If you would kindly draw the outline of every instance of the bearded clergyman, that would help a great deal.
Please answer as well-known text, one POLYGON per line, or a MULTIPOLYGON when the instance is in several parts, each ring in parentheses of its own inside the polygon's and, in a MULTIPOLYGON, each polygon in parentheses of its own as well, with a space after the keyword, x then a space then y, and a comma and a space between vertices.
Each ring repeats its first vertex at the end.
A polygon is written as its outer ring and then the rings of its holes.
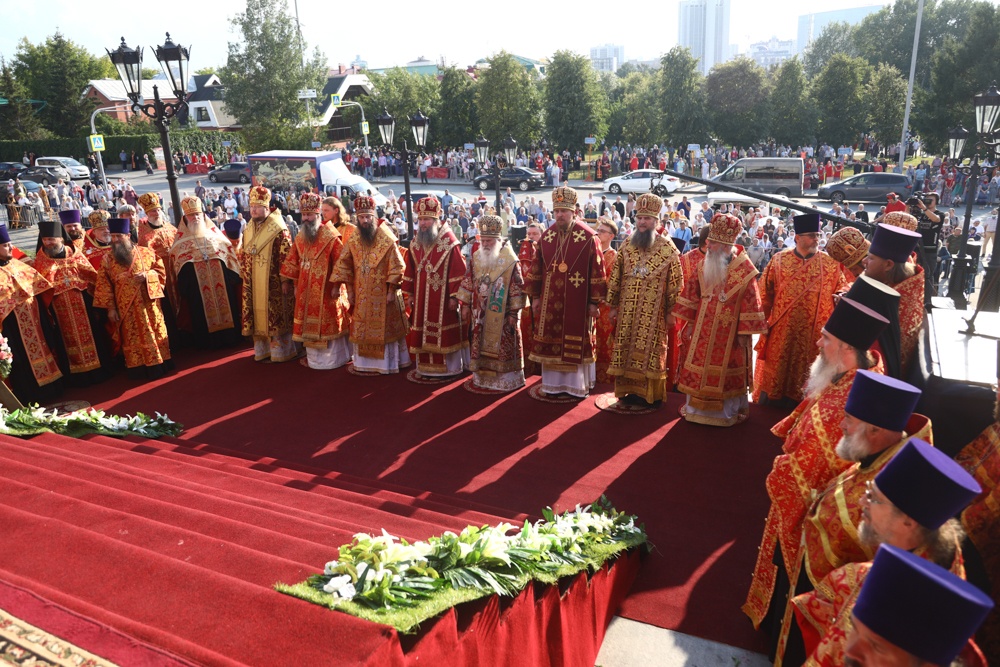
POLYGON ((160 302, 163 298, 166 275, 165 267, 152 249, 134 245, 131 240, 128 219, 113 218, 107 221, 111 239, 111 250, 104 258, 98 273, 94 298, 94 307, 107 309, 110 321, 120 324, 122 350, 130 377, 153 379, 163 376, 172 366, 167 332, 160 302))
POLYGON ((299 356, 298 349, 292 339, 294 301, 291 294, 285 294, 281 287, 280 268, 291 247, 291 236, 279 209, 271 207, 272 192, 261 185, 250 189, 250 221, 245 227, 237 254, 241 264, 243 283, 242 316, 242 334, 254 338, 254 361, 276 363, 289 361, 299 356))
POLYGON ((458 294, 463 322, 471 321, 471 367, 474 373, 474 384, 481 388, 499 391, 511 391, 525 385, 523 366, 522 339, 518 316, 525 303, 520 261, 507 241, 501 238, 503 222, 496 215, 484 215, 479 222, 481 246, 474 254, 458 294))
POLYGON ((395 237, 386 221, 377 217, 374 199, 361 194, 353 203, 358 223, 356 231, 350 236, 329 280, 332 285, 332 296, 339 298, 341 286, 345 286, 348 306, 351 313, 350 338, 353 348, 354 370, 364 373, 393 374, 411 363, 406 343, 407 325, 403 300, 400 289, 404 270, 404 261, 395 237))
MULTIPOLYGON (((215 349, 234 345, 243 341, 240 322, 242 283, 239 263, 235 251, 227 238, 205 217, 200 199, 189 195, 180 202, 184 218, 175 232, 176 237, 167 255, 167 269, 174 274, 174 283, 177 294, 175 302, 180 314, 178 318, 190 330, 195 346, 204 349, 215 349)), ((155 251, 156 245, 148 246, 155 251)))
POLYGON ((416 358, 417 374, 428 377, 446 377, 458 375, 469 367, 469 353, 467 336, 459 319, 458 304, 458 292, 466 273, 466 264, 458 241, 451 230, 441 225, 441 204, 435 196, 429 196, 418 201, 413 209, 419 225, 415 243, 411 245, 405 256, 405 268, 402 286, 404 295, 410 303, 410 311, 408 341, 410 354, 416 358))
POLYGON ((309 192, 302 195, 299 204, 302 221, 297 235, 281 269, 284 291, 294 291, 296 301, 292 339, 305 345, 307 367, 319 370, 330 370, 346 365, 351 359, 351 351, 348 339, 349 321, 346 289, 341 285, 338 290, 330 290, 328 283, 334 267, 344 248, 343 237, 333 221, 325 222, 320 220, 321 199, 318 194, 309 192))
POLYGON ((736 245, 736 238, 743 230, 739 217, 718 213, 712 220, 707 243, 708 251, 695 277, 686 283, 673 311, 674 316, 689 323, 683 330, 682 340, 687 349, 681 359, 677 388, 688 396, 680 414, 688 421, 715 426, 731 426, 746 420, 749 414, 748 390, 751 386, 752 370, 751 335, 766 332, 767 327, 756 277, 759 273, 742 246, 736 245))
POLYGON ((611 308, 611 319, 616 322, 614 346, 608 373, 615 378, 615 396, 627 402, 652 404, 665 399, 668 373, 668 335, 675 322, 671 313, 683 283, 683 273, 679 260, 680 254, 670 239, 655 232, 663 200, 655 194, 647 193, 639 197, 635 208, 636 230, 615 257, 608 284, 607 301, 611 308))

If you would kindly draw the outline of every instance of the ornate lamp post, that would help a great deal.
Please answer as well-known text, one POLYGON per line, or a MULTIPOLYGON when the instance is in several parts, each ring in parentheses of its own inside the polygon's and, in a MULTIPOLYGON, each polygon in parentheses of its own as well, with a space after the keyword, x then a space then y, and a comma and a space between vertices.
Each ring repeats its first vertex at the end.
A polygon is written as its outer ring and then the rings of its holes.
POLYGON ((152 120, 160 133, 173 209, 175 217, 181 215, 180 202, 169 139, 169 123, 183 109, 187 108, 187 88, 190 47, 184 48, 173 43, 167 32, 164 45, 155 48, 156 57, 163 69, 177 101, 173 103, 164 103, 160 97, 157 84, 153 86, 154 98, 153 103, 146 103, 142 94, 142 46, 137 50, 127 46, 123 37, 117 50, 106 52, 116 68, 135 113, 140 112, 152 120))
MULTIPOLYGON (((1000 114, 1000 94, 994 82, 988 91, 974 96, 977 137, 974 154, 968 166, 959 166, 958 170, 966 175, 966 208, 962 234, 963 238, 959 255, 954 261, 953 271, 949 284, 949 294, 957 309, 965 310, 968 305, 965 289, 972 263, 968 256, 967 247, 975 194, 981 174, 980 152, 988 149, 999 154, 1000 140, 995 140, 995 130, 1000 114)), ((994 249, 977 310, 985 308, 995 311, 1000 307, 994 276, 1000 268, 1000 254, 994 249)), ((960 165, 962 152, 971 133, 960 125, 949 132, 949 158, 960 165)), ((974 331, 974 325, 970 321, 970 329, 974 331)))
MULTIPOLYGON (((406 205, 407 237, 407 247, 413 238, 414 230, 412 211, 410 176, 410 157, 408 147, 404 140, 401 157, 404 167, 404 185, 406 205)), ((419 149, 425 148, 430 119, 418 109, 418 113, 409 118, 410 123, 416 145, 419 149)), ((393 143, 395 127, 395 118, 389 114, 384 106, 383 114, 375 118, 384 144, 391 148, 393 143)))

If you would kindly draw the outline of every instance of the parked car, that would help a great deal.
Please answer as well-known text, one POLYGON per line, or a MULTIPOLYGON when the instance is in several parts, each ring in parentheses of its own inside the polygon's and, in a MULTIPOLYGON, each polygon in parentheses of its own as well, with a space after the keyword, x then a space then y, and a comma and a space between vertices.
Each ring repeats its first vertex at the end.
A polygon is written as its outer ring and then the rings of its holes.
POLYGON ((75 180, 82 179, 88 179, 90 176, 87 166, 72 158, 47 156, 37 158, 35 162, 35 166, 51 167, 61 167, 69 173, 71 179, 75 180))
POLYGON ((18 177, 23 181, 33 181, 45 186, 56 183, 60 178, 67 182, 71 180, 70 174, 63 167, 41 166, 36 166, 25 169, 19 173, 18 177))
POLYGON ((896 193, 900 199, 905 200, 913 193, 913 184, 907 176, 903 174, 871 172, 865 172, 842 180, 826 184, 820 187, 817 194, 818 198, 840 203, 846 200, 851 201, 884 201, 889 193, 896 193))
POLYGON ((23 164, 19 162, 0 162, 0 179, 7 180, 11 179, 23 172, 25 168, 23 164))
POLYGON ((249 163, 245 162, 234 162, 211 169, 208 173, 208 178, 212 183, 221 182, 230 182, 249 183, 252 179, 253 175, 249 163))
POLYGON ((630 193, 640 194, 652 191, 661 196, 671 194, 679 188, 680 182, 678 178, 664 175, 662 171, 655 169, 639 169, 604 181, 604 190, 613 194, 630 193))
POLYGON ((736 161, 711 180, 719 183, 721 187, 707 186, 707 192, 726 190, 727 185, 763 193, 771 193, 789 197, 801 197, 804 177, 804 166, 802 158, 743 158, 736 161))
MULTIPOLYGON (((522 191, 542 187, 545 181, 544 173, 523 167, 502 169, 500 176, 500 187, 516 187, 522 191)), ((475 178, 473 182, 475 186, 481 190, 496 189, 493 173, 486 173, 475 178)))

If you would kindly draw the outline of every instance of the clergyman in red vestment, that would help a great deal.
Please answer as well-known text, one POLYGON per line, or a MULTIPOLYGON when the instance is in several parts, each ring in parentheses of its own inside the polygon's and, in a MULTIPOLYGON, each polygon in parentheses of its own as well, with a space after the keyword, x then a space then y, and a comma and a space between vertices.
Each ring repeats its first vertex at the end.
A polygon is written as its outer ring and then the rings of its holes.
POLYGON ((466 273, 466 265, 459 243, 450 228, 441 223, 441 203, 433 195, 417 201, 413 212, 419 222, 416 237, 405 255, 405 268, 402 285, 403 292, 410 305, 408 342, 410 354, 415 358, 418 375, 429 377, 446 377, 460 374, 469 367, 469 346, 466 331, 459 318, 458 293, 466 273))

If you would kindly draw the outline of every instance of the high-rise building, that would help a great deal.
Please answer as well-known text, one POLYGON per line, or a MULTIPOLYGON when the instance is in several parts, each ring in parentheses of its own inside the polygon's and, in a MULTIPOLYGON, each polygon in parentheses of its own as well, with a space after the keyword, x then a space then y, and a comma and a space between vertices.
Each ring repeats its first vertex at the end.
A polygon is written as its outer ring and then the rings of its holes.
POLYGON ((624 56, 624 46, 620 45, 605 44, 605 45, 590 48, 590 58, 592 67, 598 71, 605 72, 615 72, 626 62, 624 56))
POLYGON ((790 40, 784 41, 772 36, 768 41, 750 44, 748 49, 747 56, 753 60, 759 65, 765 69, 773 65, 778 65, 784 61, 792 58, 795 54, 795 44, 794 40, 790 40))
POLYGON ((814 13, 799 16, 796 49, 796 54, 803 54, 810 43, 820 36, 824 27, 834 22, 845 22, 853 25, 861 22, 865 17, 882 9, 883 5, 861 7, 814 13))
POLYGON ((707 74, 713 66, 727 60, 730 54, 729 32, 730 28, 730 0, 681 0, 679 7, 679 32, 678 41, 680 45, 689 49, 694 57, 698 59, 702 73, 707 74))

